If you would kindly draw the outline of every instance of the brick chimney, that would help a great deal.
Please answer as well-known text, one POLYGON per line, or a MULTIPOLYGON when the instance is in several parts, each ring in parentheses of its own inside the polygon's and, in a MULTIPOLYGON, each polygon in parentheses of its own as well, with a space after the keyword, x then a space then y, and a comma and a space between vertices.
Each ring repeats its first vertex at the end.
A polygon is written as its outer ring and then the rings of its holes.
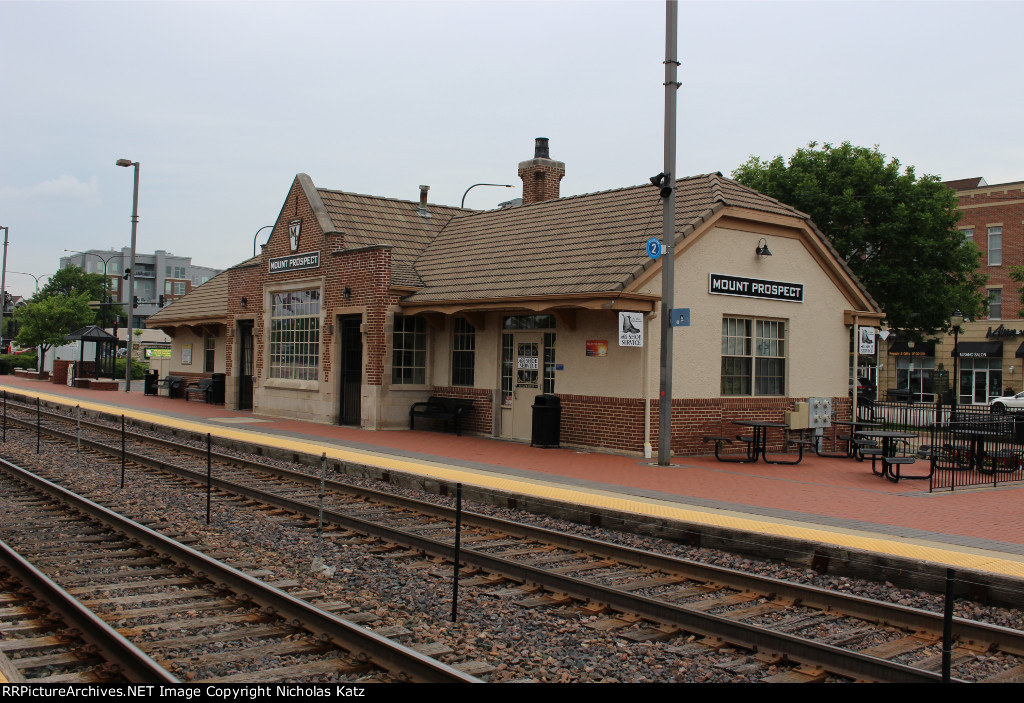
POLYGON ((532 160, 523 161, 519 163, 518 172, 523 181, 523 205, 559 198, 559 184, 565 173, 565 163, 550 159, 549 155, 548 138, 535 138, 535 154, 532 160))

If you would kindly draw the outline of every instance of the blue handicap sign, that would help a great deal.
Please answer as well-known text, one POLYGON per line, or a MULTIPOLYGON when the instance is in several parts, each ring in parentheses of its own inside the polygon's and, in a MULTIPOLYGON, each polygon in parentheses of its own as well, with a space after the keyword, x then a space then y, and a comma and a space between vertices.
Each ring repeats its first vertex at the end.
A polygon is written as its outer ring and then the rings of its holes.
POLYGON ((661 241, 657 237, 652 237, 647 241, 646 248, 648 256, 654 260, 657 260, 663 252, 661 241))

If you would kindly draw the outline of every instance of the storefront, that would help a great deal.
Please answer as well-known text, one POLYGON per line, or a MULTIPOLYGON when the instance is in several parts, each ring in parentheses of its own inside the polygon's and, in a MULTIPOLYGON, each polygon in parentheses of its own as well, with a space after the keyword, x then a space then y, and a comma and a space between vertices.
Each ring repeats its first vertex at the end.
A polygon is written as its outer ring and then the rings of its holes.
MULTIPOLYGON (((529 440, 537 395, 556 395, 560 403, 562 444, 640 453, 657 442, 660 328, 658 317, 663 260, 649 258, 644 246, 661 203, 658 190, 647 185, 561 199, 549 190, 531 200, 531 184, 559 179, 565 165, 540 155, 519 165, 524 181, 524 205, 482 213, 428 204, 425 189, 417 203, 316 188, 307 175, 296 176, 263 253, 225 272, 223 343, 230 407, 251 407, 255 413, 380 429, 407 429, 411 404, 436 396, 460 398, 474 403, 462 430, 509 440, 529 440)), ((848 348, 852 324, 877 325, 882 315, 814 226, 799 213, 716 174, 677 181, 676 302, 690 311, 688 326, 674 327, 673 449, 677 453, 705 453, 704 434, 719 434, 732 419, 752 416, 780 420, 798 398, 827 397, 848 417, 848 348)), ((174 313, 188 297, 151 319, 154 325, 184 329, 201 311, 174 313)))

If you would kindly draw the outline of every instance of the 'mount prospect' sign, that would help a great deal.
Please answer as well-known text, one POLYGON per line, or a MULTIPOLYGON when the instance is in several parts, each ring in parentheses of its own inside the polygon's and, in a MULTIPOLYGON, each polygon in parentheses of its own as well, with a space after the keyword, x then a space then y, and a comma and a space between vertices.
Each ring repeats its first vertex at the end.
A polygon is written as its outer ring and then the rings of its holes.
POLYGON ((804 284, 750 278, 720 274, 709 273, 709 293, 713 294, 737 296, 794 302, 804 302, 804 284))
POLYGON ((303 269, 318 268, 320 265, 320 252, 316 251, 269 259, 269 273, 278 273, 303 269))

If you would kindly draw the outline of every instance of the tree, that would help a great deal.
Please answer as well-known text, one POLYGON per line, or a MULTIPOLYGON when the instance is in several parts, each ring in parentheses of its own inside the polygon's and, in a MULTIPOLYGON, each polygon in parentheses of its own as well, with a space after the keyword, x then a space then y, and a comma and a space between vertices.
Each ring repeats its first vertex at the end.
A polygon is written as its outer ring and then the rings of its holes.
MULTIPOLYGON (((107 276, 96 273, 86 273, 82 268, 75 266, 69 266, 57 271, 37 293, 33 296, 32 300, 36 301, 57 296, 72 297, 85 294, 87 301, 98 301, 105 304, 109 297, 107 276)), ((104 327, 112 326, 117 317, 121 304, 100 306, 97 323, 104 327)))
POLYGON ((40 350, 40 368, 42 368, 46 352, 55 345, 63 344, 66 336, 72 332, 93 323, 95 316, 89 305, 90 298, 88 292, 73 296, 56 295, 37 300, 33 298, 27 305, 16 310, 15 316, 19 324, 17 342, 24 347, 38 346, 40 350))
POLYGON ((949 317, 957 307, 969 318, 981 317, 986 311, 985 276, 978 272, 980 250, 954 227, 959 219, 956 194, 933 176, 916 177, 912 166, 901 171, 899 162, 873 149, 853 146, 847 141, 837 147, 826 143, 819 150, 815 141, 800 149, 786 162, 780 155, 768 162, 754 156, 732 173, 735 180, 808 214, 884 310, 889 326, 918 338, 949 330, 949 317))

